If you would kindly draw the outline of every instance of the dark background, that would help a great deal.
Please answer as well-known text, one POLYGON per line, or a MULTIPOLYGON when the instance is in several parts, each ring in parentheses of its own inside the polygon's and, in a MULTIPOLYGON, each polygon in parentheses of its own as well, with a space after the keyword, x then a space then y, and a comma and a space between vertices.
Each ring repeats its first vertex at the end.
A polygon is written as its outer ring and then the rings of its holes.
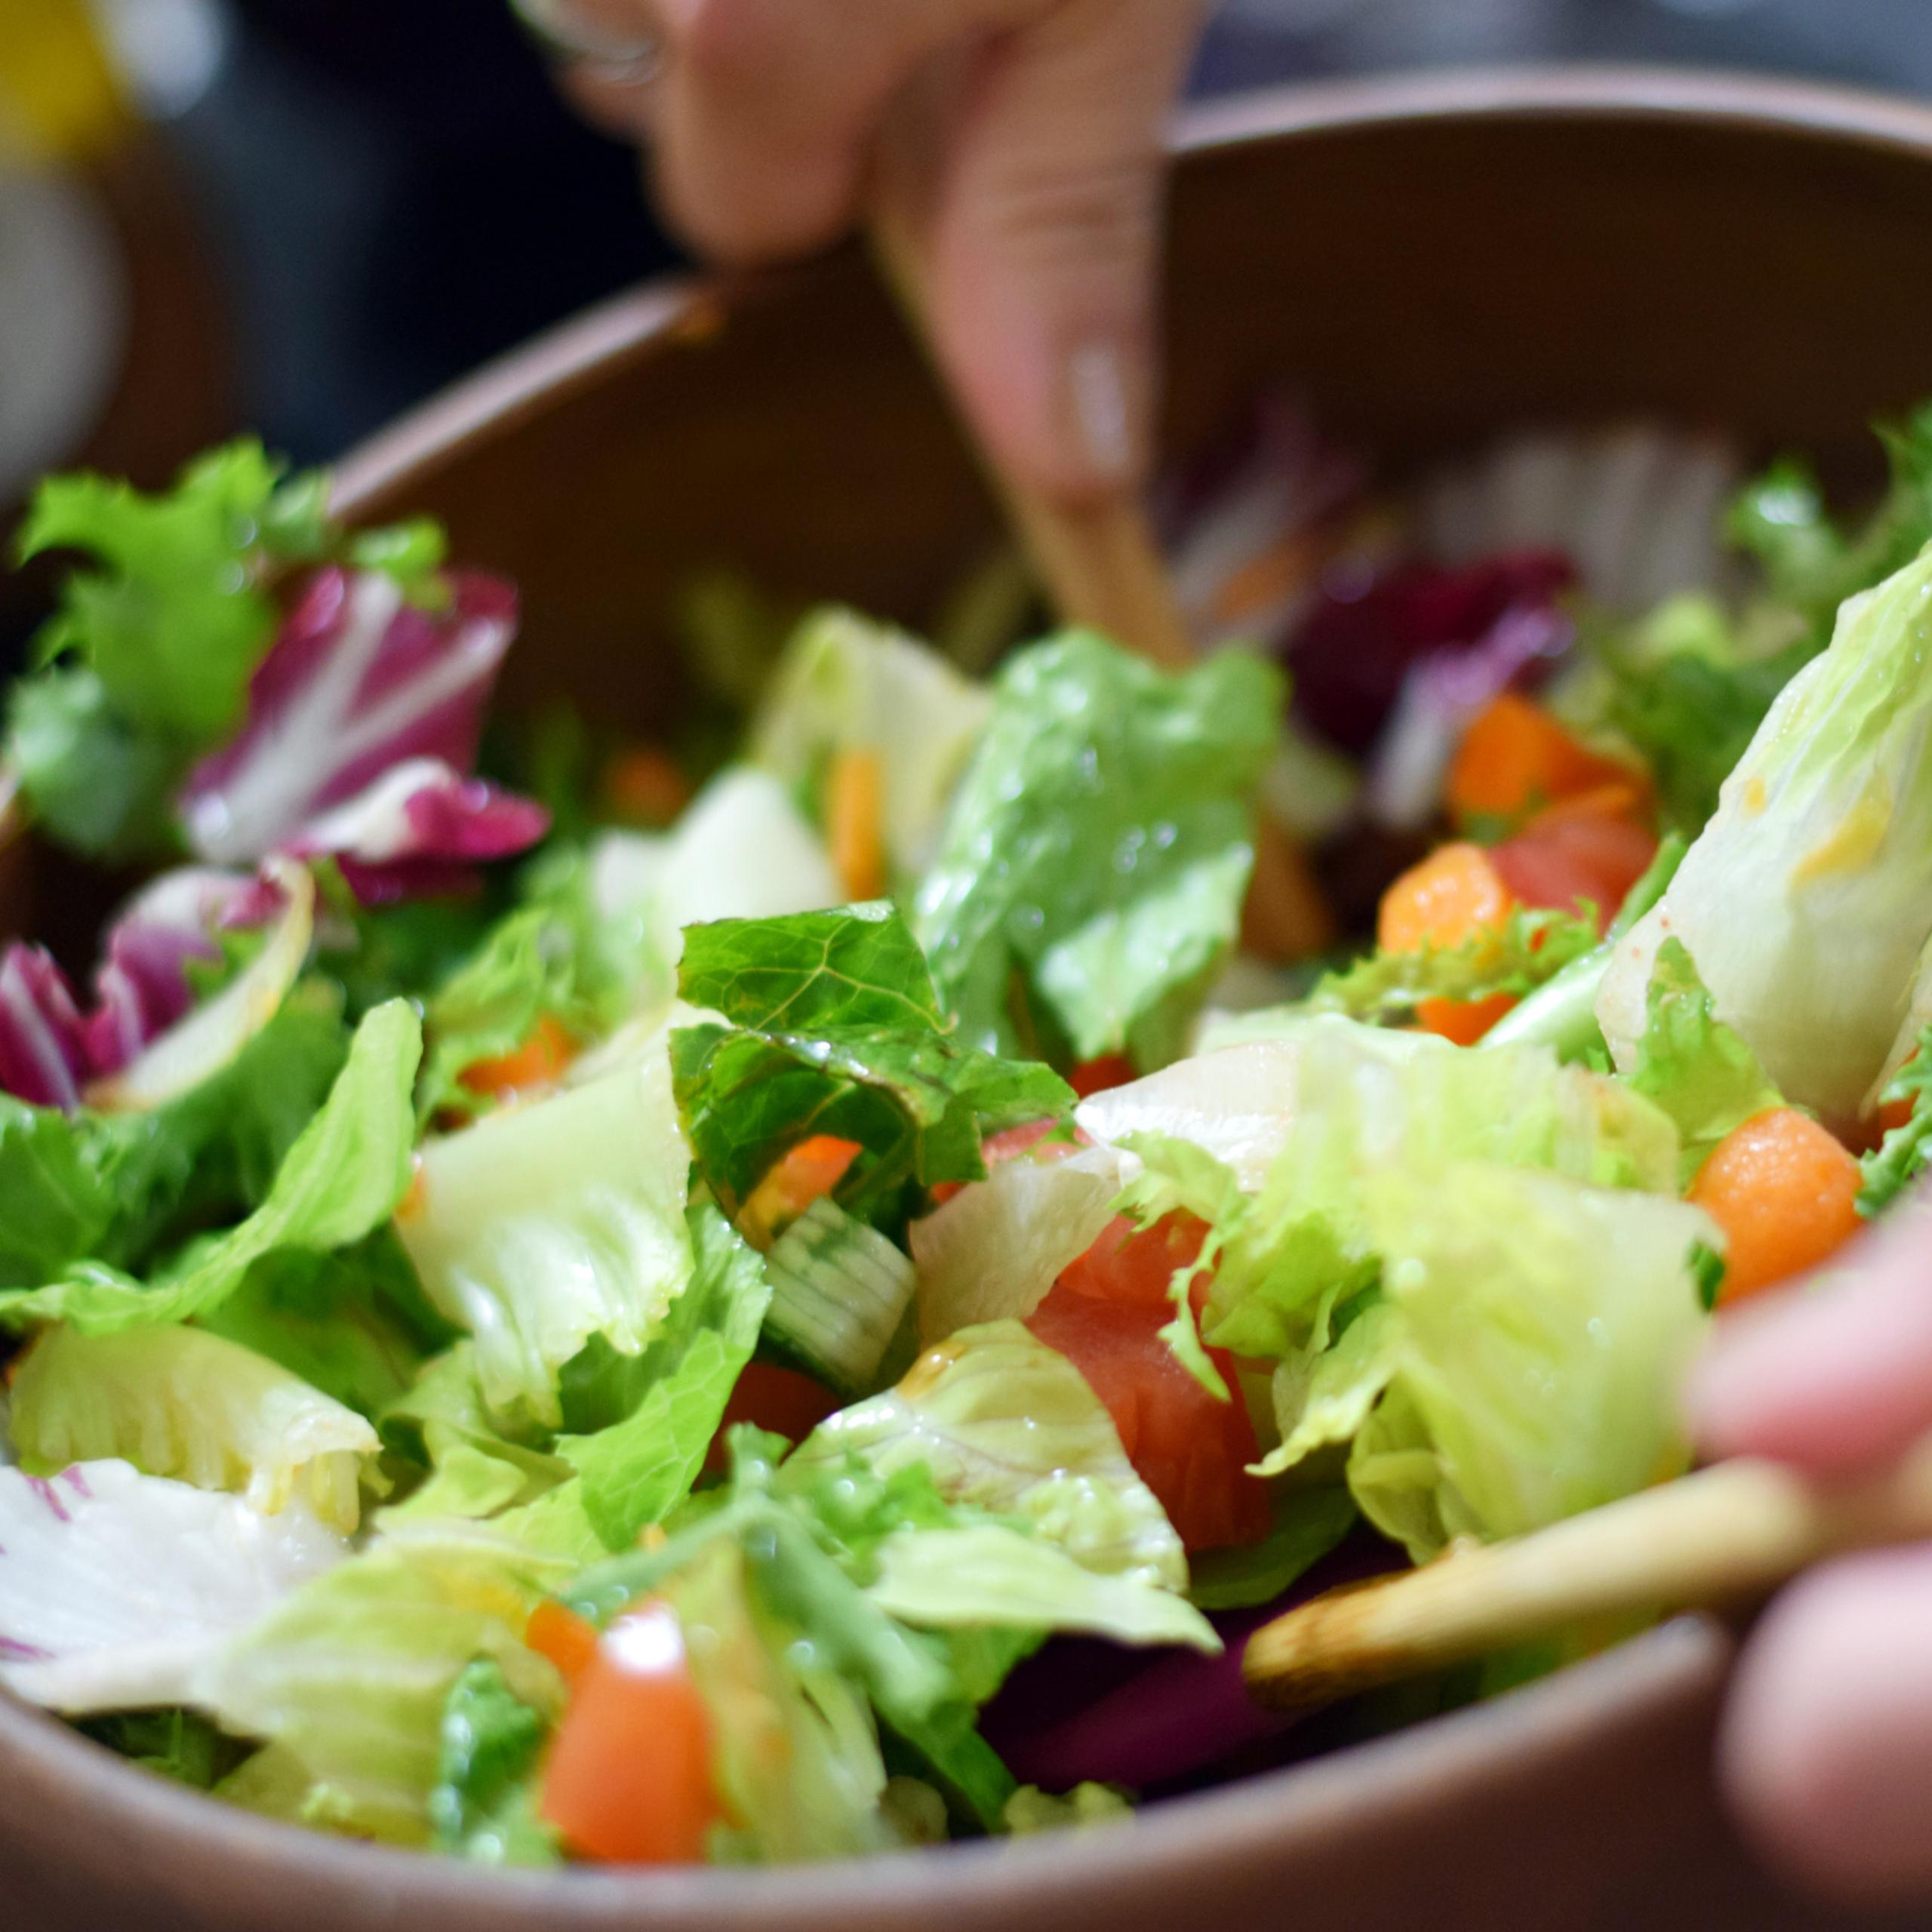
MULTIPOLYGON (((571 118, 501 0, 165 0, 214 23, 220 47, 164 101, 163 138, 179 162, 232 322, 234 407, 273 443, 302 459, 327 457, 404 407, 552 320, 677 258, 643 208, 633 157, 571 118)), ((1657 60, 1799 72, 1932 93, 1932 6, 1925 0, 1233 0, 1215 23, 1195 78, 1200 94, 1303 76, 1444 63, 1571 57, 1657 60)))

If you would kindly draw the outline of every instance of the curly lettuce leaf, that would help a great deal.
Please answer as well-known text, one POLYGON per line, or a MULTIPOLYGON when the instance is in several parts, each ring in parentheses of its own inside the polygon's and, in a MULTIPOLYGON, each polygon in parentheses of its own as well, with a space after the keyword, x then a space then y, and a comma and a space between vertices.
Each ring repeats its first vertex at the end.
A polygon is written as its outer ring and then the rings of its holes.
POLYGON ((1001 1059, 961 1044, 946 1029, 925 959, 897 912, 884 903, 763 921, 721 921, 687 931, 679 990, 687 1002, 720 1013, 725 1022, 678 1029, 672 1037, 676 1094, 699 1169, 721 1205, 735 1216, 756 1183, 789 1146, 815 1133, 849 1138, 864 1151, 839 1186, 840 1202, 861 1217, 894 1208, 906 1188, 982 1177, 981 1134, 1065 1110, 1073 1096, 1046 1066, 1001 1059))
POLYGON ((1721 1140, 1737 1126, 1759 1112, 1783 1105, 1783 1098, 1743 1038, 1716 1017, 1714 1002, 1683 943, 1671 938, 1660 948, 1647 996, 1647 1020, 1627 1079, 1633 1089, 1651 1099, 1675 1121, 1683 1140, 1683 1179, 1687 1186, 1721 1140))
POLYGON ((324 1253, 361 1241, 390 1217, 410 1186, 415 1118, 411 1096, 420 1053, 420 1026, 412 1008, 398 1001, 374 1010, 359 1026, 326 1102, 291 1146, 261 1205, 233 1229, 191 1246, 175 1263, 144 1284, 102 1263, 83 1263, 45 1287, 0 1292, 0 1324, 64 1321, 85 1334, 110 1334, 130 1328, 181 1322, 211 1312, 238 1287, 252 1266, 265 1256, 288 1248, 324 1253))
POLYGON ((1010 1055, 1063 1041, 1073 1060, 1129 1051, 1143 1066, 1171 1058, 1207 981, 1233 943, 1251 863, 1253 795, 1275 746, 1283 695, 1278 672, 1245 653, 1223 652, 1185 674, 1164 673, 1088 633, 1069 633, 1010 659, 995 685, 994 712, 949 811, 937 857, 914 898, 913 930, 930 959, 938 993, 972 1046, 1010 1055))
POLYGON ((1713 1232, 1701 1212, 1674 1198, 1594 1188, 1569 1180, 1481 1161, 1426 1167, 1404 1164, 1381 1169, 1365 1191, 1367 1223, 1383 1260, 1383 1293, 1395 1317, 1393 1374, 1387 1392, 1356 1437, 1348 1469, 1351 1491, 1371 1521, 1423 1561, 1460 1535, 1492 1539, 1519 1534, 1642 1488, 1688 1466, 1680 1411, 1682 1381, 1706 1327, 1691 1255, 1713 1232))
POLYGON ((670 1306, 660 1330, 641 1355, 627 1358, 605 1349, 596 1381, 565 1371, 564 1414, 585 1432, 561 1437, 556 1451, 580 1476, 586 1513, 606 1546, 614 1552, 631 1546, 645 1525, 659 1522, 688 1497, 700 1472, 734 1386, 755 1347, 771 1290, 761 1259, 709 1204, 692 1208, 688 1215, 694 1263, 691 1279, 670 1306))

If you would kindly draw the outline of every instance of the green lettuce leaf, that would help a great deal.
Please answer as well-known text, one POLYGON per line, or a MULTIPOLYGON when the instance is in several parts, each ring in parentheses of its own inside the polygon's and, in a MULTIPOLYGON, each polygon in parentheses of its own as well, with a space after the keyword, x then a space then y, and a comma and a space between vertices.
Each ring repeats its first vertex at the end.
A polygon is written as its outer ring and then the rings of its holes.
POLYGON ((1735 1128, 1758 1113, 1783 1105, 1783 1099, 1743 1038, 1716 1017, 1714 1002, 1683 943, 1670 938, 1659 949, 1647 997, 1647 1020, 1628 1077, 1631 1086, 1655 1102, 1676 1122, 1683 1139, 1682 1179, 1687 1188, 1719 1142, 1735 1128))
POLYGON ((958 1043, 946 1028, 924 956, 896 911, 881 904, 766 920, 720 921, 687 931, 679 990, 688 1003, 719 1013, 725 1023, 680 1029, 672 1038, 676 1094, 699 1169, 720 1203, 734 1217, 755 1184, 790 1146, 814 1133, 855 1140, 864 1151, 838 1189, 841 1203, 862 1217, 894 1207, 906 1187, 980 1178, 981 1134, 1066 1110, 1072 1091, 1044 1066, 998 1059, 958 1043))
POLYGON ((481 946, 437 987, 424 1008, 425 1058, 418 1094, 418 1112, 425 1121, 444 1113, 472 1114, 488 1109, 491 1101, 463 1086, 461 1075, 476 1063, 507 1055, 525 1042, 542 1017, 558 1019, 571 1031, 588 1030, 595 1019, 577 993, 574 937, 567 924, 540 904, 514 911, 492 929, 481 946))
POLYGON ((630 1546, 645 1524, 658 1523, 688 1495, 700 1473, 732 1390, 755 1346, 771 1291, 761 1260, 709 1204, 688 1211, 694 1267, 691 1281, 671 1305, 657 1337, 639 1357, 626 1358, 603 1349, 603 1371, 595 1383, 565 1375, 563 1398, 565 1417, 615 1416, 593 1432, 562 1436, 556 1451, 579 1472, 589 1518, 609 1550, 630 1546))
POLYGON ((1894 577, 1844 605, 1832 645, 1785 688, 1724 790, 1722 801, 1660 902, 1619 949, 1598 998, 1598 1016, 1620 1067, 1630 1067, 1648 1020, 1647 992, 1658 952, 1667 938, 1682 941, 1713 996, 1715 1013, 1745 1041, 1787 1099, 1844 1129, 1857 1121, 1888 1065, 1932 931, 1932 550, 1894 577))
POLYGON ((1090 635, 1074 632, 1011 658, 995 685, 994 713, 948 814, 937 859, 916 893, 913 923, 944 1004, 958 1016, 964 1041, 990 1052, 1038 1054, 1041 1044, 1063 1041, 1075 1060, 1128 1050, 1144 1066, 1171 1057, 1207 982, 1233 943, 1252 860, 1251 816, 1254 792, 1277 743, 1282 688, 1273 668, 1244 653, 1223 652, 1183 675, 1164 673, 1090 635))
POLYGON ((1890 1208, 1932 1164, 1932 1026, 1921 1034, 1917 1053, 1881 1096, 1885 1103, 1910 1102, 1912 1110, 1906 1122, 1888 1131, 1879 1147, 1865 1155, 1862 1164, 1865 1180, 1857 1202, 1860 1213, 1869 1218, 1890 1208))
POLYGON ((1712 1233, 1701 1212, 1675 1199, 1602 1189, 1489 1162, 1460 1161, 1432 1168, 1395 1165, 1375 1174, 1365 1195, 1371 1235, 1383 1257, 1383 1293, 1396 1318, 1395 1372, 1387 1392, 1355 1439, 1349 1481, 1364 1514, 1423 1561, 1460 1535, 1492 1539, 1521 1534, 1662 1481, 1688 1466, 1680 1413, 1682 1380, 1706 1327, 1690 1256, 1712 1233))
POLYGON ((32 1106, 9 1096, 0 1097, 0 1281, 13 1287, 40 1283, 60 1272, 69 1263, 98 1251, 117 1212, 116 1194, 87 1149, 82 1131, 72 1118, 55 1109, 32 1106))
POLYGON ((1177 1592, 1187 1587, 1187 1564, 1179 1539, 1157 1501, 1130 1463, 1111 1419, 1078 1369, 1015 1321, 1001 1321, 962 1332, 921 1358, 896 1388, 829 1417, 793 1454, 786 1467, 795 1477, 814 1468, 835 1471, 856 1455, 881 1477, 911 1466, 924 1466, 943 1499, 1018 1521, 1090 1570, 1177 1592))
POLYGON ((420 1024, 412 1008, 398 1001, 374 1011, 357 1029, 348 1057, 325 1103, 291 1146, 261 1206, 235 1229, 190 1248, 177 1264, 146 1284, 102 1263, 84 1264, 42 1288, 0 1293, 0 1324, 64 1320, 85 1334, 109 1334, 128 1328, 184 1321, 211 1311, 234 1292, 258 1260, 283 1248, 325 1252, 358 1241, 389 1217, 410 1185, 415 1118, 409 1100, 420 1053, 420 1024))
POLYGON ((423 1146, 415 1184, 397 1218, 397 1229, 432 1304, 445 1318, 474 1337, 475 1367, 487 1407, 500 1417, 522 1417, 554 1428, 561 1422, 557 1374, 595 1336, 621 1355, 638 1355, 690 1276, 692 1255, 684 1216, 690 1157, 679 1130, 662 1034, 611 1070, 546 1099, 500 1112, 423 1146))
POLYGON ((451 1690, 443 1713, 438 1780, 428 1801, 437 1847, 475 1863, 495 1866, 546 1866, 561 1862, 555 1834, 536 1817, 532 1795, 533 1780, 549 1728, 545 1714, 515 1694, 496 1660, 480 1658, 464 1669, 451 1690))
POLYGON ((251 1750, 247 1744, 227 1737, 198 1715, 181 1708, 120 1713, 79 1721, 76 1727, 82 1734, 144 1768, 198 1790, 210 1791, 232 1774, 251 1750))
POLYGON ((42 1334, 20 1364, 12 1386, 11 1429, 14 1444, 30 1465, 55 1471, 72 1463, 118 1457, 150 1475, 182 1479, 203 1489, 233 1491, 265 1513, 278 1513, 299 1493, 321 1521, 343 1535, 353 1532, 359 1517, 361 1478, 380 1446, 369 1421, 262 1356, 216 1335, 179 1325, 89 1337, 59 1326, 42 1334))

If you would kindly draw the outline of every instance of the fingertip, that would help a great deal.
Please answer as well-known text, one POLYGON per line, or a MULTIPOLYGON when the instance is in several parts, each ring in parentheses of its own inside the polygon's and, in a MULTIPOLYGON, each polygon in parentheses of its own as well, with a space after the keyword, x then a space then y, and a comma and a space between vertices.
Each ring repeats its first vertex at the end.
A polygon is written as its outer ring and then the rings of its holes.
POLYGON ((1932 1552, 1915 1550, 1860 1558, 1806 1578, 1788 1590, 1758 1626, 1737 1672, 1717 1744, 1719 1780, 1741 1828, 1767 1863, 1814 1891, 1853 1903, 1887 1903, 1932 1888, 1932 1836, 1924 1831, 1925 1794, 1932 1789, 1932 1552))

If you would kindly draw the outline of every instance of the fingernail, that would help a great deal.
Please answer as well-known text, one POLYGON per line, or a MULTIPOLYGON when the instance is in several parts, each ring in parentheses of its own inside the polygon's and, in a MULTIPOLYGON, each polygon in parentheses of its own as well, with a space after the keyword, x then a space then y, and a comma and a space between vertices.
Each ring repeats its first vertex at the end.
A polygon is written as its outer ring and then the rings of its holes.
POLYGON ((1128 480, 1137 470, 1138 448, 1134 416, 1128 389, 1123 358, 1115 343, 1097 339, 1077 347, 1069 358, 1066 371, 1073 420, 1086 457, 1095 469, 1109 479, 1128 480))

